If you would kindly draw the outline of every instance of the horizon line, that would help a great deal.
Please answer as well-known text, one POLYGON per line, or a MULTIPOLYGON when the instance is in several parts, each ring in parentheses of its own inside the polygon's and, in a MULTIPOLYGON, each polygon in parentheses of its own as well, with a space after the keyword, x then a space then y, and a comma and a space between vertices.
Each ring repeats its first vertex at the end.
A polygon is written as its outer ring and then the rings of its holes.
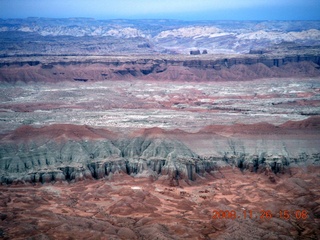
POLYGON ((174 18, 105 18, 85 17, 43 17, 30 16, 26 17, 20 17, 6 18, 0 17, 1 20, 11 20, 38 19, 84 19, 100 21, 115 20, 125 20, 129 21, 142 20, 149 20, 156 21, 156 20, 160 21, 164 20, 169 21, 179 21, 190 22, 217 21, 231 21, 248 22, 252 21, 259 22, 279 22, 284 21, 282 22, 293 21, 309 21, 320 22, 320 19, 307 19, 309 20, 303 19, 283 19, 279 20, 271 19, 263 19, 265 20, 257 19, 214 19, 198 19, 200 20, 192 19, 188 20, 184 19, 174 18))

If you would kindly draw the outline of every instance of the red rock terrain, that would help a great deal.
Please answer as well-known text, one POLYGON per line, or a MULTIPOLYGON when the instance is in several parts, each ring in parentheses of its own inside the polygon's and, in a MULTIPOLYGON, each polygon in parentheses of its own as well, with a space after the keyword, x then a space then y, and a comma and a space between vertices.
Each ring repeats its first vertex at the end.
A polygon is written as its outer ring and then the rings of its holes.
POLYGON ((2 140, 3 141, 21 142, 26 141, 47 141, 51 139, 56 141, 77 140, 88 139, 86 140, 107 139, 112 139, 116 137, 116 134, 112 132, 105 129, 98 129, 92 128, 88 126, 82 126, 67 124, 53 124, 53 125, 36 128, 26 125, 18 128, 13 132, 5 136, 2 140))
POLYGON ((319 239, 320 213, 320 108, 320 92, 319 21, 212 22, 189 23, 167 20, 122 20, 96 21, 92 19, 55 19, 29 18, 1 20, 0 73, 0 239, 233 239, 319 239), (200 50, 191 51, 196 45, 200 50))
MULTIPOLYGON (((112 173, 99 180, 86 180, 74 182, 59 181, 43 184, 37 183, 31 184, 27 183, 0 186, 0 215, 1 219, 0 234, 3 239, 151 239, 286 239, 316 239, 320 233, 318 227, 320 223, 319 166, 311 165, 287 167, 284 172, 275 173, 265 170, 256 172, 226 165, 214 169, 192 181, 182 178, 174 183, 165 175, 155 178, 150 175, 129 175, 119 172, 112 173)), ((192 141, 195 146, 201 142, 202 146, 209 139, 228 134, 240 136, 243 142, 250 137, 280 134, 285 139, 285 135, 295 136, 295 140, 311 137, 319 141, 319 117, 312 117, 302 121, 289 121, 277 127, 266 123, 249 125, 241 124, 230 126, 207 126, 197 133, 189 133, 179 130, 165 130, 158 128, 139 130, 130 137, 174 138, 185 142, 192 141)), ((116 135, 109 131, 85 126, 61 125, 53 125, 39 128, 24 126, 2 137, 2 142, 23 142, 35 139, 53 139, 57 141, 72 139, 77 141, 85 139, 90 140, 105 138, 115 139, 116 135)))
POLYGON ((264 239, 317 239, 319 232, 319 148, 320 144, 319 113, 319 78, 290 79, 264 79, 240 82, 192 83, 168 81, 164 82, 150 81, 66 82, 54 84, 30 84, 3 85, 0 96, 1 102, 0 174, 2 184, 0 188, 0 236, 4 239, 264 239), (214 219, 216 210, 229 211, 214 219))
POLYGON ((98 181, 87 180, 75 183, 64 183, 8 186, 0 186, 0 219, 0 233, 2 239, 182 239, 312 239, 316 239, 319 235, 320 214, 319 177, 319 167, 292 168, 290 173, 275 176, 275 182, 270 182, 267 173, 256 174, 227 167, 213 172, 209 177, 191 185, 181 183, 180 187, 171 187, 163 183, 161 178, 155 181, 145 178, 136 178, 121 174, 115 174, 105 179, 98 181), (235 211, 236 215, 235 219, 221 213, 221 217, 213 219, 214 211, 235 211))
POLYGON ((32 57, 28 58, 5 58, 2 64, 0 60, 0 81, 9 83, 24 82, 45 82, 76 81, 80 82, 97 81, 132 80, 138 80, 184 81, 240 81, 267 78, 302 77, 316 77, 320 75, 319 66, 319 58, 317 55, 313 56, 307 56, 301 60, 295 56, 290 55, 281 57, 270 55, 265 56, 255 55, 214 55, 197 57, 189 56, 178 56, 178 57, 155 55, 153 58, 149 56, 140 56, 131 58, 125 57, 99 57, 95 58, 85 57, 73 57, 65 58, 61 57, 49 58, 35 58, 38 60, 34 62, 32 57), (282 63, 280 66, 278 62, 282 63))

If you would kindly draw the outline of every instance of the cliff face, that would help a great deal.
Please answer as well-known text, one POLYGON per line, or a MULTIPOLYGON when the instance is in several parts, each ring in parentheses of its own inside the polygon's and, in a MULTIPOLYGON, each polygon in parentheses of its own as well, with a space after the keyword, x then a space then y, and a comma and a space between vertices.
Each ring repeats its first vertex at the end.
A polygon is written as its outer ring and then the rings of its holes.
POLYGON ((50 141, 45 144, 38 144, 33 141, 26 143, 14 144, 5 144, 1 146, 1 182, 8 183, 18 180, 29 182, 44 182, 68 180, 81 180, 85 178, 101 178, 115 172, 120 172, 132 175, 141 174, 145 172, 150 172, 147 174, 163 174, 171 176, 175 178, 194 179, 195 169, 197 165, 197 155, 180 142, 176 141, 161 139, 136 138, 128 140, 120 140, 112 141, 108 140, 100 141, 67 141, 59 143, 54 141, 50 141))
POLYGON ((34 81, 49 81, 51 82, 71 80, 76 81, 95 81, 112 80, 135 79, 152 79, 194 81, 249 80, 268 77, 305 77, 320 76, 319 66, 320 62, 320 57, 316 55, 273 56, 271 55, 244 55, 236 57, 234 56, 223 56, 199 57, 201 58, 193 57, 164 58, 134 57, 132 60, 125 57, 117 57, 107 58, 99 57, 98 59, 88 58, 79 58, 75 60, 65 60, 60 57, 56 57, 49 61, 45 59, 35 60, 32 58, 3 59, 0 63, 0 81, 12 82, 21 81, 25 82, 34 81))

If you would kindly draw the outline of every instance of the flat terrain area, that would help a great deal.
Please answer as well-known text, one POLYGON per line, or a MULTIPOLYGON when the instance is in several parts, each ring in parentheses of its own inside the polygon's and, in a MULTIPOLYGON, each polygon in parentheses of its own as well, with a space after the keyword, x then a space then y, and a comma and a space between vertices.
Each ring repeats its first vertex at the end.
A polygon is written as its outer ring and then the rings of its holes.
POLYGON ((251 123, 266 122, 277 125, 281 124, 289 120, 303 120, 310 116, 320 114, 320 83, 319 78, 312 78, 296 79, 292 78, 284 79, 273 78, 250 81, 226 82, 208 82, 154 81, 114 81, 92 82, 64 82, 53 84, 36 83, 9 85, 3 84, 0 89, 0 121, 2 133, 14 130, 19 126, 27 124, 41 126, 55 123, 85 125, 100 127, 105 127, 112 130, 127 132, 133 129, 157 127, 168 129, 179 129, 191 132, 195 132, 208 125, 216 124, 221 125, 231 125, 237 123, 251 123))

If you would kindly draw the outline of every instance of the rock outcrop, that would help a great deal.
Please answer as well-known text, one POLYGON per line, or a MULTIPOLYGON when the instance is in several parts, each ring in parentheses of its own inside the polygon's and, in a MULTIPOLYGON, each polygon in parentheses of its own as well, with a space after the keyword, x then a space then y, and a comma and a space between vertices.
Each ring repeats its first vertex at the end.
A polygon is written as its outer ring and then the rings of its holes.
POLYGON ((137 132, 135 137, 120 137, 107 130, 100 130, 84 126, 62 125, 54 125, 40 128, 22 127, 2 137, 0 148, 0 182, 8 184, 22 182, 77 181, 85 179, 98 179, 116 173, 121 173, 136 176, 146 176, 154 178, 164 175, 169 180, 174 182, 179 180, 194 181, 213 174, 222 167, 233 166, 243 171, 258 172, 266 172, 266 174, 280 174, 290 171, 289 166, 320 164, 320 153, 311 146, 304 148, 301 143, 308 145, 312 141, 316 146, 319 141, 318 137, 300 141, 286 143, 288 138, 274 140, 268 138, 266 134, 270 134, 277 129, 283 135, 292 130, 306 127, 310 132, 311 136, 315 136, 319 129, 318 117, 309 120, 296 123, 289 122, 279 127, 275 127, 271 125, 262 126, 258 132, 259 125, 237 125, 233 127, 213 126, 208 127, 198 133, 190 134, 179 131, 164 131, 160 129, 153 129, 137 132), (216 146, 212 150, 212 156, 200 156, 194 151, 197 140, 203 145, 210 141, 210 135, 214 139, 216 146), (269 151, 268 146, 273 142, 277 145, 282 144, 284 149, 269 151), (264 148, 260 150, 259 141, 254 140, 257 133, 264 140, 264 148), (223 131, 233 133, 233 137, 214 137, 223 131), (235 137, 242 133, 241 141, 235 137), (192 141, 191 146, 187 139, 192 141), (316 131, 315 135, 311 133, 316 131))
POLYGON ((133 79, 160 80, 203 81, 219 81, 248 80, 271 77, 314 77, 320 75, 319 64, 320 66, 320 55, 285 55, 281 56, 269 55, 241 55, 237 56, 229 55, 212 56, 205 54, 198 58, 198 56, 180 56, 175 58, 166 56, 144 57, 102 57, 94 58, 86 57, 82 58, 78 57, 67 58, 59 57, 52 57, 51 59, 38 57, 36 62, 33 57, 23 58, 8 58, 0 59, 0 81, 13 83, 19 81, 25 82, 36 81, 54 82, 61 81, 94 81, 117 80, 133 79))
POLYGON ((190 55, 200 55, 200 50, 192 50, 191 52, 190 50, 190 55))
POLYGON ((115 172, 120 172, 132 175, 140 174, 144 172, 152 171, 156 174, 161 174, 168 175, 174 178, 195 179, 195 173, 198 168, 197 163, 197 155, 190 150, 181 142, 163 139, 152 139, 139 137, 132 139, 120 139, 115 141, 107 140, 98 141, 94 140, 89 141, 85 140, 81 141, 70 140, 59 143, 55 141, 49 141, 45 144, 37 143, 33 141, 1 145, 1 182, 8 183, 18 180, 29 182, 44 182, 68 180, 81 180, 85 178, 101 178, 115 172))

